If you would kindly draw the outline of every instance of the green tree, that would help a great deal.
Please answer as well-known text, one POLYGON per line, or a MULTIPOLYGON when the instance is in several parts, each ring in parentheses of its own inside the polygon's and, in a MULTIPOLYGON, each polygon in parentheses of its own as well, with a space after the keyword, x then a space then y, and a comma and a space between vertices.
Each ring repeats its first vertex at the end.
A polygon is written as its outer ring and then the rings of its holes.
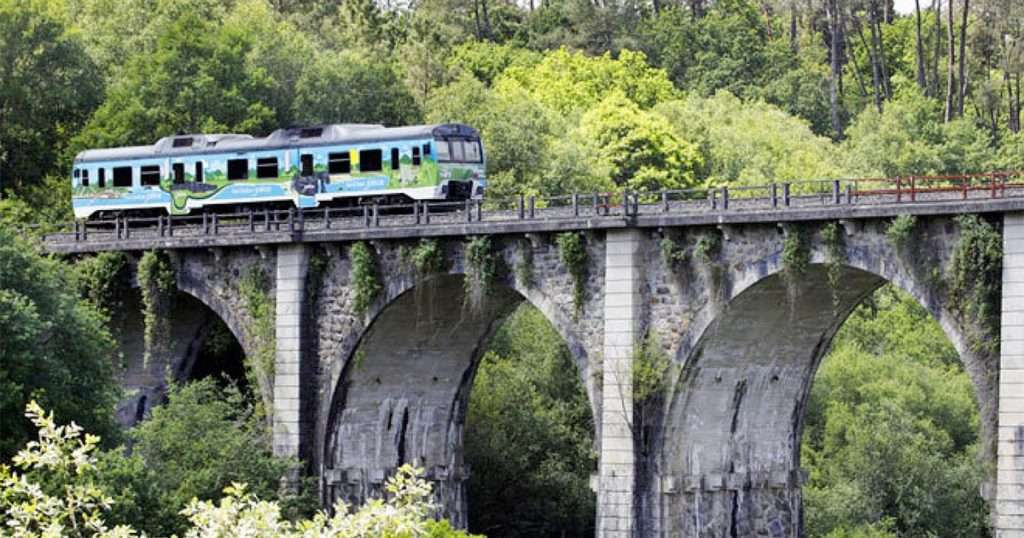
POLYGON ((721 92, 709 98, 692 97, 662 104, 655 110, 668 120, 680 138, 700 147, 705 167, 702 174, 710 184, 755 185, 775 182, 835 177, 843 173, 830 140, 813 134, 805 121, 792 117, 776 107, 762 102, 745 102, 730 94, 721 92))
POLYGON ((588 158, 603 164, 609 172, 612 183, 617 187, 633 191, 650 192, 665 189, 681 189, 695 186, 697 171, 702 167, 701 156, 696 146, 680 138, 663 116, 642 110, 619 92, 610 95, 582 116, 578 131, 573 135, 582 144, 594 149, 588 158))
POLYGON ((757 3, 746 0, 717 1, 706 15, 698 18, 681 8, 667 9, 641 29, 641 48, 650 55, 654 64, 665 68, 673 82, 681 89, 694 91, 700 95, 711 95, 720 90, 727 90, 736 95, 749 96, 767 79, 762 77, 769 66, 766 50, 767 28, 762 22, 757 3))
POLYGON ((500 328, 481 362, 470 398, 465 435, 467 463, 474 469, 468 485, 470 530, 497 537, 532 536, 593 536, 595 500, 589 485, 589 475, 595 469, 591 410, 565 344, 540 312, 531 306, 521 306, 500 328))
POLYGON ((548 108, 561 115, 580 113, 595 106, 613 93, 620 92, 628 99, 644 110, 675 96, 677 92, 663 70, 651 67, 643 53, 623 50, 616 59, 607 54, 597 57, 589 57, 581 53, 569 51, 563 48, 546 54, 543 60, 531 67, 514 66, 507 69, 499 83, 519 84, 532 97, 548 108))
POLYGON ((57 171, 62 148, 67 145, 70 135, 77 131, 100 103, 103 87, 98 70, 87 54, 76 34, 43 10, 39 2, 24 0, 1 0, 0 5, 0 196, 30 189, 39 189, 44 176, 57 171))
POLYGON ((418 122, 421 116, 419 107, 413 96, 402 83, 398 71, 389 62, 376 59, 370 50, 350 50, 339 53, 325 52, 319 54, 298 80, 293 114, 299 121, 307 123, 381 123, 387 125, 404 125, 418 122))
POLYGON ((195 12, 184 11, 159 30, 154 50, 142 52, 130 58, 120 76, 110 89, 106 100, 76 139, 76 148, 103 147, 154 142, 157 138, 179 132, 224 132, 265 133, 276 127, 275 112, 265 104, 275 86, 265 69, 252 69, 246 57, 255 47, 255 35, 244 33, 237 28, 224 28, 218 20, 210 20, 195 12))
POLYGON ((804 429, 801 464, 811 472, 804 490, 807 531, 810 536, 846 536, 855 529, 863 531, 886 520, 900 536, 979 536, 986 532, 988 508, 978 493, 984 473, 978 457, 978 412, 972 385, 959 363, 957 355, 936 322, 906 294, 888 286, 878 291, 868 303, 859 307, 841 329, 812 386, 804 429))
POLYGON ((906 92, 889 102, 882 113, 871 107, 864 109, 855 119, 848 131, 848 137, 842 147, 848 168, 856 175, 893 177, 899 175, 924 174, 956 174, 988 171, 995 161, 995 153, 988 135, 968 118, 962 118, 946 123, 936 122, 942 113, 942 104, 936 100, 921 98, 913 92, 906 92))
POLYGON ((0 352, 0 417, 0 461, 6 461, 34 433, 30 422, 17 418, 31 399, 46 405, 60 421, 74 421, 92 431, 103 433, 110 442, 117 442, 119 430, 113 417, 119 391, 114 377, 117 360, 115 343, 106 327, 107 319, 97 308, 76 294, 76 276, 61 262, 40 256, 33 245, 15 237, 12 230, 0 226, 0 334, 4 334, 0 352))

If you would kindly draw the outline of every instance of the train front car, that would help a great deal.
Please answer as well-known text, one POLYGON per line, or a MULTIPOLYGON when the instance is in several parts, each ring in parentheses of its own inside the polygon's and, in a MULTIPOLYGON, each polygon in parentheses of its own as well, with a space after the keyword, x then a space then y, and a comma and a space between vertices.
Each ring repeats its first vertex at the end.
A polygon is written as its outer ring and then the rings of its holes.
POLYGON ((440 195, 449 200, 481 199, 486 185, 485 162, 482 144, 478 131, 468 126, 456 124, 439 125, 433 129, 434 141, 434 151, 439 171, 439 178, 442 183, 440 195))
POLYGON ((318 204, 344 205, 378 203, 391 204, 404 204, 416 201, 456 201, 482 197, 485 186, 484 171, 484 157, 478 131, 468 126, 456 124, 386 127, 368 125, 350 125, 326 126, 321 140, 306 139, 296 148, 297 158, 304 163, 304 175, 315 176, 316 200, 318 204), (338 132, 330 136, 325 133, 332 127, 338 132))

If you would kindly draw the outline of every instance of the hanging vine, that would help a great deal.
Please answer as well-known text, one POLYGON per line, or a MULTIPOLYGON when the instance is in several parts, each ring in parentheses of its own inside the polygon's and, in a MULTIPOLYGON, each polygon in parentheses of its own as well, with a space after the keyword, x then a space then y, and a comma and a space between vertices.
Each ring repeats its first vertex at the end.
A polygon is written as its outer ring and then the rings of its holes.
POLYGON ((685 261, 686 255, 686 250, 673 239, 667 236, 659 242, 659 248, 662 260, 666 268, 670 270, 674 269, 677 265, 685 261))
POLYGON ((412 262, 419 277, 423 277, 442 272, 445 270, 445 259, 443 250, 437 240, 424 238, 419 241, 418 245, 411 250, 408 255, 412 262))
POLYGON ((784 227, 785 234, 781 256, 782 266, 782 275, 785 281, 791 305, 795 301, 801 279, 805 276, 809 266, 810 260, 809 244, 806 232, 801 226, 787 223, 784 227))
POLYGON ((709 298, 717 304, 721 299, 724 271, 719 261, 722 245, 722 233, 716 229, 711 229, 700 236, 693 248, 693 262, 697 264, 698 269, 710 288, 709 298))
POLYGON ((585 289, 587 278, 588 255, 583 234, 579 232, 565 232, 556 236, 556 243, 560 254, 560 258, 573 280, 574 292, 573 296, 576 315, 581 313, 585 298, 585 289))
POLYGON ((138 280, 142 297, 144 320, 144 365, 148 365, 151 357, 165 353, 169 350, 171 337, 171 321, 170 316, 174 303, 176 276, 167 254, 162 251, 145 251, 138 264, 138 280))
POLYGON ((844 229, 837 221, 823 225, 821 232, 827 251, 827 275, 832 297, 833 314, 837 314, 840 306, 841 298, 839 292, 843 266, 847 263, 844 229))
POLYGON ((917 217, 913 215, 904 214, 898 216, 891 221, 886 230, 886 236, 895 247, 901 251, 907 251, 912 244, 917 224, 917 217))
POLYGON ((1003 253, 1001 233, 992 224, 976 215, 963 215, 956 218, 960 228, 960 237, 954 249, 950 265, 948 283, 949 305, 963 327, 970 329, 968 335, 970 346, 976 351, 986 353, 998 353, 1000 343, 1002 266, 1003 253))
POLYGON ((519 242, 519 255, 515 263, 514 269, 516 278, 519 284, 524 287, 530 287, 533 283, 534 279, 533 268, 533 251, 532 246, 529 240, 524 240, 519 242))
POLYGON ((350 280, 353 291, 353 307, 357 315, 364 315, 383 288, 378 279, 374 255, 366 242, 361 241, 353 244, 349 251, 350 263, 350 280))
POLYGON ((320 293, 323 287, 325 277, 330 263, 330 259, 326 253, 320 249, 313 249, 308 261, 305 295, 310 313, 315 308, 318 302, 320 293))
POLYGON ((270 279, 262 266, 254 265, 244 271, 238 281, 238 288, 244 306, 253 322, 245 328, 248 337, 253 344, 252 357, 246 357, 246 376, 251 386, 259 387, 265 409, 269 411, 272 407, 276 349, 275 303, 269 292, 270 288, 270 279))
POLYGON ((470 307, 475 310, 479 310, 482 305, 484 297, 491 287, 497 274, 497 262, 494 255, 491 241, 489 236, 476 236, 466 242, 464 251, 465 261, 465 276, 464 283, 465 299, 470 307))
POLYGON ((123 311, 125 292, 131 288, 130 275, 130 268, 127 255, 121 251, 107 251, 82 259, 75 264, 76 283, 80 294, 109 316, 117 314, 123 311))

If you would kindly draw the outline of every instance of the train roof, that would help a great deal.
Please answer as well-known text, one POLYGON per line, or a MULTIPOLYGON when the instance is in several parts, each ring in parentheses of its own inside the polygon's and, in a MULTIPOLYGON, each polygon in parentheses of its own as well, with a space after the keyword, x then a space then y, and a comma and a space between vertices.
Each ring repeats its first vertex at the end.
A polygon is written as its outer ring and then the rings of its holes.
POLYGON ((79 153, 75 159, 75 163, 165 157, 200 154, 260 151, 296 147, 366 143, 382 141, 425 138, 446 136, 479 137, 477 129, 461 124, 439 124, 393 127, 386 127, 375 124, 327 124, 310 126, 282 128, 274 131, 266 137, 258 138, 243 134, 186 134, 164 137, 152 145, 86 150, 79 153))

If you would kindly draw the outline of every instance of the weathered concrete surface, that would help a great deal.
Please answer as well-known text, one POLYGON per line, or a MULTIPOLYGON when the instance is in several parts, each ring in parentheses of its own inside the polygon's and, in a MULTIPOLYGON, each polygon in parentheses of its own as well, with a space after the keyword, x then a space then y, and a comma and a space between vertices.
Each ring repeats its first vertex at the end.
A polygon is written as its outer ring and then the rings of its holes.
POLYGON ((1007 214, 1004 219, 1001 353, 999 376, 999 399, 997 463, 997 482, 995 512, 995 525, 997 537, 1024 536, 1024 214, 1007 214))

